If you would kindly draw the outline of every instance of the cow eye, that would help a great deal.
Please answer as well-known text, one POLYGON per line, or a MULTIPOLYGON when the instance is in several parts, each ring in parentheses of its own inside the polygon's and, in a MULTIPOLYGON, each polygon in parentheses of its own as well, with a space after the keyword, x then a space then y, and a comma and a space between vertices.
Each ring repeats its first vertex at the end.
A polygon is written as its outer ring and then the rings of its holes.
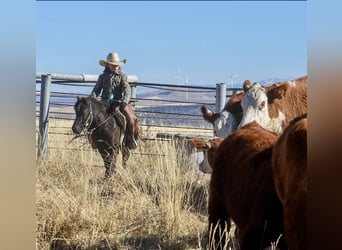
POLYGON ((265 101, 261 101, 263 102, 258 106, 258 110, 262 110, 265 106, 265 101))

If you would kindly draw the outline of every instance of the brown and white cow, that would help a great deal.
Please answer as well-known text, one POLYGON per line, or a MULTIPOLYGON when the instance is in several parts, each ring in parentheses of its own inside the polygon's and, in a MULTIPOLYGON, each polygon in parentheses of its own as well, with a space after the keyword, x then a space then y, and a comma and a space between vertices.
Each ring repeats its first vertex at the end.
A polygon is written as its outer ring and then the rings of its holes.
POLYGON ((209 162, 213 162, 213 159, 216 151, 221 142, 225 139, 221 137, 216 137, 207 141, 199 138, 193 138, 192 141, 193 144, 198 150, 203 151, 204 156, 202 162, 199 163, 199 170, 203 172, 204 173, 212 173, 212 168, 209 162))
POLYGON ((257 83, 251 84, 250 80, 246 80, 243 85, 243 91, 234 95, 230 98, 221 112, 217 113, 210 111, 208 107, 204 105, 201 108, 203 118, 213 124, 215 135, 219 137, 226 137, 235 130, 252 121, 255 120, 264 127, 268 128, 275 132, 281 132, 288 124, 292 119, 307 112, 307 75, 290 81, 279 82, 269 86, 262 86, 257 83))
POLYGON ((279 198, 283 205, 284 213, 284 225, 285 237, 290 250, 301 250, 307 248, 306 237, 307 215, 307 193, 308 189, 307 176, 307 118, 306 114, 293 120, 278 140, 273 149, 272 164, 275 187, 279 198))
MULTIPOLYGON (((241 105, 241 101, 245 93, 246 92, 239 92, 231 97, 226 104, 221 112, 217 113, 212 112, 205 104, 201 108, 202 115, 205 120, 213 124, 214 132, 215 136, 224 138, 236 130, 242 118, 243 112, 241 105)), ((250 81, 246 80, 244 83, 244 88, 250 85, 250 81)))
MULTIPOLYGON (((255 121, 265 128, 269 130, 280 134, 286 127, 292 119, 307 112, 307 75, 291 81, 278 82, 270 86, 263 87, 256 83, 252 84, 247 80, 244 82, 243 91, 232 96, 226 104, 221 113, 214 113, 205 106, 201 107, 202 114, 204 119, 213 124, 215 135, 221 137, 226 137, 234 131, 252 121, 255 121)), ((203 173, 211 173, 206 154, 202 163, 202 169, 207 170, 203 173)))
MULTIPOLYGON (((218 222, 222 230, 228 224, 228 232, 230 228, 230 218, 233 220, 239 229, 239 241, 241 250, 248 249, 263 249, 275 242, 283 232, 282 205, 278 198, 274 187, 271 164, 272 152, 272 148, 279 136, 275 133, 269 131, 263 128, 255 122, 253 122, 234 132, 223 140, 216 138, 210 141, 204 141, 200 139, 193 139, 193 143, 196 148, 207 151, 209 162, 213 169, 210 182, 208 210, 209 218, 209 227, 215 226, 218 222)), ((220 235, 217 230, 212 236, 209 236, 210 242, 216 241, 215 246, 219 248, 220 235)), ((283 246, 283 242, 278 246, 283 246)))
POLYGON ((245 93, 241 101, 243 113, 242 119, 238 127, 239 128, 253 121, 255 121, 265 128, 275 132, 280 133, 287 127, 290 121, 297 117, 306 113, 307 111, 307 78, 306 76, 299 78, 292 81, 281 82, 267 87, 263 87, 257 83, 255 83, 245 88, 245 93))

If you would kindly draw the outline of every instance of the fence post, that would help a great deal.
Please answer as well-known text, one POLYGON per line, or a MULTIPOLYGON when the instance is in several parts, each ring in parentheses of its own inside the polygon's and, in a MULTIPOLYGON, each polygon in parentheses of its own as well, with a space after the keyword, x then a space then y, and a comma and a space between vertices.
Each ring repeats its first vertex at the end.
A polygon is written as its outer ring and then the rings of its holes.
POLYGON ((216 113, 217 113, 221 112, 225 105, 226 101, 226 83, 217 83, 216 86, 216 113))
POLYGON ((39 124, 38 145, 38 159, 41 160, 46 160, 47 151, 48 139, 48 128, 49 112, 50 96, 51 76, 50 74, 46 74, 41 76, 42 81, 41 82, 40 108, 39 124))
POLYGON ((131 97, 133 100, 131 102, 132 107, 135 107, 136 91, 137 85, 133 83, 130 83, 131 91, 131 97))

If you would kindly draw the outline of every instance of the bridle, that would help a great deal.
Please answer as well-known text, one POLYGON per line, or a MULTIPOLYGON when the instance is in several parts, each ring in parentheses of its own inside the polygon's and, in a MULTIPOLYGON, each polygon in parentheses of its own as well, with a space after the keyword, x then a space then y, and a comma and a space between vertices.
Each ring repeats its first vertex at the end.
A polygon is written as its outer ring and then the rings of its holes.
POLYGON ((83 125, 82 130, 82 131, 80 134, 76 135, 72 138, 70 142, 71 142, 75 139, 83 136, 85 137, 89 137, 97 128, 101 126, 112 117, 110 115, 99 124, 93 128, 91 129, 89 129, 94 120, 94 116, 92 107, 92 103, 90 102, 89 108, 90 106, 90 111, 88 116, 86 120, 83 125))
POLYGON ((90 102, 90 111, 88 116, 83 126, 82 131, 85 133, 89 133, 89 131, 88 131, 90 126, 92 123, 94 119, 93 111, 92 109, 92 105, 90 102))

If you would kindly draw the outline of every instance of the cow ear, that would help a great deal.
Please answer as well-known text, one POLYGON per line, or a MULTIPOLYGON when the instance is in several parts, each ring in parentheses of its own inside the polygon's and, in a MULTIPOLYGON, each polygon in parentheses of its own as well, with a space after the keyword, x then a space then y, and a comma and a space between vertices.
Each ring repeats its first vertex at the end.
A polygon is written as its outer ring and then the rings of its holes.
POLYGON ((212 142, 211 141, 207 141, 204 145, 204 149, 207 150, 211 148, 212 148, 212 142))
POLYGON ((290 87, 287 85, 282 85, 284 86, 280 86, 278 92, 280 93, 278 93, 281 98, 285 97, 288 89, 290 87))
POLYGON ((216 138, 209 141, 210 143, 210 147, 214 149, 217 149, 221 143, 224 139, 225 138, 217 137, 216 138))
POLYGON ((200 138, 192 138, 192 140, 191 141, 194 146, 195 147, 200 150, 204 150, 209 149, 211 145, 210 142, 204 140, 200 138))
POLYGON ((285 97, 288 89, 290 87, 286 84, 283 84, 278 87, 271 90, 270 91, 267 95, 269 96, 269 100, 272 102, 275 99, 281 99, 285 97))
POLYGON ((243 84, 243 88, 244 92, 247 92, 251 86, 251 82, 249 80, 245 80, 243 84))
POLYGON ((199 149, 198 146, 199 138, 193 138, 192 137, 191 142, 195 148, 199 149))
POLYGON ((81 99, 81 97, 77 96, 77 101, 80 101, 81 99))
POLYGON ((202 105, 201 107, 201 111, 204 118, 205 119, 210 119, 211 116, 212 118, 213 112, 209 110, 209 109, 206 105, 202 105))

